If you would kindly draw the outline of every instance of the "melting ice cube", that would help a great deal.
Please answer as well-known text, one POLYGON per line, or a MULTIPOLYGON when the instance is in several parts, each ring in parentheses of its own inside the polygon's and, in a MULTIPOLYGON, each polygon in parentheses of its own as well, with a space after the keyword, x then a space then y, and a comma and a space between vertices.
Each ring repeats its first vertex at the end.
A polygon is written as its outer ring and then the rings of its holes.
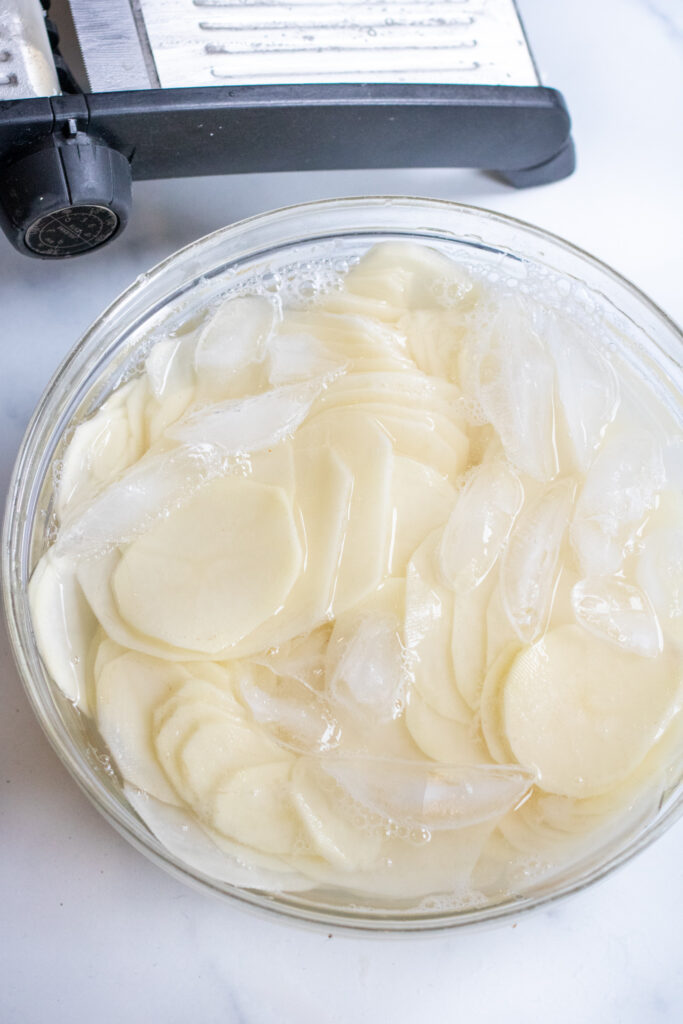
POLYGON ((554 369, 545 347, 530 325, 529 314, 519 302, 511 300, 502 305, 487 332, 477 359, 476 380, 479 402, 484 413, 499 435, 507 456, 516 468, 541 481, 552 479, 558 471, 557 453, 555 449, 554 391, 554 369))
POLYGON ((265 344, 275 325, 277 318, 277 309, 273 302, 261 296, 241 296, 226 300, 219 308, 200 335, 195 352, 195 367, 199 376, 210 380, 216 377, 228 378, 262 358, 265 344))
POLYGON ((520 481, 509 465, 501 459, 481 465, 472 475, 455 505, 444 531, 439 551, 440 567, 443 578, 456 589, 470 589, 481 583, 497 560, 523 502, 524 492, 520 481))
POLYGON ((662 637, 657 617, 646 595, 639 588, 626 583, 618 577, 597 577, 580 581, 572 588, 571 601, 577 621, 592 633, 615 644, 624 650, 646 657, 655 657, 660 653, 662 646, 662 637))
POLYGON ((319 339, 307 334, 283 334, 278 332, 270 340, 267 347, 269 362, 269 379, 272 385, 276 387, 318 377, 329 381, 343 371, 345 363, 319 339))
POLYGON ((208 446, 182 446, 167 453, 145 456, 96 497, 82 514, 64 526, 55 545, 55 552, 59 556, 86 558, 105 554, 116 546, 129 541, 147 528, 164 513, 186 500, 203 484, 217 476, 221 472, 222 462, 215 450, 208 446))
POLYGON ((379 722, 392 719, 400 708, 406 681, 403 651, 400 639, 400 626, 395 617, 388 614, 374 614, 363 618, 345 648, 330 681, 330 692, 333 697, 361 714, 372 712, 379 722))
POLYGON ((648 510, 653 507, 657 493, 664 484, 664 469, 660 447, 652 435, 643 431, 625 430, 608 440, 591 466, 578 499, 571 529, 571 541, 585 575, 607 575, 618 571, 624 556, 624 549, 648 510))
POLYGON ((250 673, 243 676, 240 686, 242 696, 256 721, 269 727, 281 744, 297 752, 310 753, 330 750, 338 745, 340 738, 340 727, 325 700, 318 694, 302 683, 291 679, 281 679, 263 669, 260 673, 250 673))
POLYGON ((212 404, 191 413, 166 431, 167 436, 187 444, 212 444, 225 455, 239 455, 263 450, 292 435, 305 418, 322 386, 321 380, 298 385, 287 386, 256 395, 212 404))
POLYGON ((565 479, 556 483, 540 498, 521 513, 511 535, 501 566, 501 588, 503 603, 509 620, 514 630, 524 643, 531 643, 539 634, 547 622, 556 581, 560 550, 568 524, 575 483, 565 479))
POLYGON ((611 365, 591 341, 577 330, 569 328, 566 322, 560 322, 556 316, 545 311, 540 328, 557 367, 557 391, 569 437, 575 466, 582 472, 586 472, 602 439, 606 427, 615 417, 619 404, 619 391, 616 373, 611 365))
POLYGON ((436 830, 463 828, 501 817, 519 804, 534 784, 534 775, 517 766, 497 765, 449 765, 432 762, 364 757, 343 758, 334 755, 320 760, 320 768, 334 779, 351 800, 380 817, 399 825, 436 830))

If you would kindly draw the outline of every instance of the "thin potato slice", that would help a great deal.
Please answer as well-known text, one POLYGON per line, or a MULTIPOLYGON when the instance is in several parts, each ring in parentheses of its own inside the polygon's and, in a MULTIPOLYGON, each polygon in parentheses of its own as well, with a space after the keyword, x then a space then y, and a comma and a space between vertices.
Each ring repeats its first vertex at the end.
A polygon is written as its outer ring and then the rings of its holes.
POLYGON ((302 552, 291 508, 283 491, 238 477, 221 478, 203 488, 193 500, 160 522, 126 549, 114 575, 112 585, 121 616, 139 632, 171 644, 214 654, 244 638, 280 608, 300 572, 302 552))
POLYGON ((599 639, 575 625, 567 625, 552 631, 536 644, 520 653, 509 667, 504 690, 504 729, 509 744, 518 762, 538 772, 540 787, 550 792, 577 797, 601 794, 627 777, 640 763, 674 709, 681 687, 681 667, 672 658, 638 659, 599 639))

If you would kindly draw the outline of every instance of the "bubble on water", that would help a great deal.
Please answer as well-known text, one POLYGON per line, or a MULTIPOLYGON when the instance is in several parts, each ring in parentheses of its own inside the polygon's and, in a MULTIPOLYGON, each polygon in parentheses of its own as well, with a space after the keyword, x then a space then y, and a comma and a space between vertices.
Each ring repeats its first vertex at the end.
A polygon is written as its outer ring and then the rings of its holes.
POLYGON ((280 275, 274 272, 266 272, 261 279, 261 286, 265 292, 275 293, 279 291, 282 282, 280 275))

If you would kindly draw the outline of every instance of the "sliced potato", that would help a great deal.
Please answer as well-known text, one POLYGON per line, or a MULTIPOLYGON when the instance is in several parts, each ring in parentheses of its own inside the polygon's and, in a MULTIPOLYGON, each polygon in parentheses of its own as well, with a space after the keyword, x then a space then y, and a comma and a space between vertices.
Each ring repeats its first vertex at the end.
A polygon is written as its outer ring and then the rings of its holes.
POLYGON ((302 551, 291 507, 283 491, 240 477, 226 477, 208 484, 190 502, 150 529, 126 549, 111 582, 121 616, 139 632, 172 645, 215 654, 244 638, 280 609, 299 574, 302 562, 302 551))
POLYGON ((107 744, 122 775, 128 782, 164 802, 174 804, 181 802, 159 763, 152 736, 152 721, 155 710, 190 678, 189 672, 182 666, 161 661, 141 654, 127 652, 103 662, 101 657, 96 687, 96 702, 95 713, 99 731, 107 744))
POLYGON ((647 660, 635 658, 572 624, 551 631, 539 642, 519 654, 509 668, 504 689, 504 725, 507 741, 518 762, 538 772, 540 786, 547 791, 569 796, 591 796, 604 792, 627 777, 639 765, 673 710, 681 689, 681 665, 675 659, 663 656, 647 660))

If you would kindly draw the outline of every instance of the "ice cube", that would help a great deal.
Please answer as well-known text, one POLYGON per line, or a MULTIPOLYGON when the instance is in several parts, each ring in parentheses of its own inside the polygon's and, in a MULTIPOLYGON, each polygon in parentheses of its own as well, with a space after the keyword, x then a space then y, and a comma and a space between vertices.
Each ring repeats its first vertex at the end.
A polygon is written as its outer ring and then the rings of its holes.
POLYGON ((571 529, 571 540, 582 570, 586 576, 611 574, 617 572, 621 565, 626 547, 648 511, 654 506, 656 495, 664 483, 664 468, 660 446, 651 434, 641 431, 624 429, 606 441, 589 471, 578 499, 571 529))
POLYGON ((166 431, 166 436, 187 444, 213 445, 225 455, 234 456, 264 450, 293 435, 307 415, 324 382, 318 379, 304 383, 278 388, 256 395, 214 403, 190 413, 166 431))
POLYGON ((468 590, 479 585, 488 574, 495 563, 508 537, 524 499, 524 490, 516 474, 504 460, 498 459, 482 465, 473 472, 457 501, 444 530, 439 552, 440 569, 444 580, 456 590, 468 590))
POLYGON ((290 678, 304 684, 310 690, 320 691, 324 684, 326 654, 332 628, 331 624, 326 623, 302 637, 298 637, 283 644, 279 647, 271 648, 264 653, 255 655, 252 660, 257 664, 268 668, 277 676, 290 678))
POLYGON ((518 805, 529 792, 534 782, 533 774, 517 766, 503 765, 456 765, 440 764, 430 761, 386 759, 359 756, 347 758, 332 756, 319 760, 320 768, 333 778, 353 801, 381 818, 409 828, 425 828, 431 831, 462 828, 499 818, 518 805))
POLYGON ((403 649, 400 637, 400 624, 394 616, 387 614, 373 614, 361 619, 346 646, 338 662, 329 684, 331 696, 360 715, 372 714, 378 721, 385 721, 397 716, 401 709, 406 683, 403 649))
POLYGON ((657 617, 645 593, 637 587, 628 584, 619 577, 593 577, 581 581, 572 588, 571 599, 575 616, 579 624, 595 635, 617 645, 624 650, 645 657, 656 657, 662 649, 662 636, 657 617))
POLYGON ((340 727, 325 699, 304 684, 296 680, 279 677, 265 669, 249 671, 246 666, 240 682, 241 695, 257 722, 268 727, 279 743, 296 752, 313 753, 334 749, 339 744, 341 733, 340 727))
POLYGON ((547 623, 558 572, 560 551, 568 524, 575 486, 573 480, 563 479, 555 484, 520 514, 502 559, 500 580, 503 604, 510 623, 518 637, 525 643, 531 643, 540 633, 547 623))
POLYGON ((145 456, 102 492, 74 519, 64 524, 55 545, 56 555, 81 559, 105 554, 114 547, 129 541, 144 531, 161 516, 190 498, 200 486, 219 475, 223 462, 214 448, 206 446, 182 446, 165 453, 145 456))
POLYGON ((572 451, 572 461, 575 467, 583 473, 587 471, 608 425, 615 417, 619 404, 619 389, 616 373, 607 359, 587 336, 549 312, 544 312, 539 327, 555 362, 557 373, 557 391, 572 451))
POLYGON ((263 358, 265 344, 279 318, 276 304, 263 296, 241 296, 225 300, 200 334, 195 353, 195 366, 198 376, 211 382, 218 378, 227 379, 263 358))
POLYGON ((517 300, 507 300, 493 315, 489 327, 480 326, 483 337, 475 357, 474 383, 476 396, 486 418, 494 427, 512 464, 521 471, 540 481, 551 480, 558 472, 558 459, 555 446, 554 387, 554 368, 545 347, 531 326, 529 313, 517 300))
POLYGON ((296 382, 319 378, 328 381, 344 371, 346 363, 327 346, 316 337, 304 333, 294 334, 285 334, 277 332, 270 340, 267 346, 269 365, 269 381, 275 388, 296 382))
POLYGON ((158 342, 151 349, 145 363, 145 372, 153 397, 159 400, 169 397, 174 391, 192 388, 195 382, 194 364, 194 352, 195 338, 192 334, 188 336, 168 338, 158 342))

